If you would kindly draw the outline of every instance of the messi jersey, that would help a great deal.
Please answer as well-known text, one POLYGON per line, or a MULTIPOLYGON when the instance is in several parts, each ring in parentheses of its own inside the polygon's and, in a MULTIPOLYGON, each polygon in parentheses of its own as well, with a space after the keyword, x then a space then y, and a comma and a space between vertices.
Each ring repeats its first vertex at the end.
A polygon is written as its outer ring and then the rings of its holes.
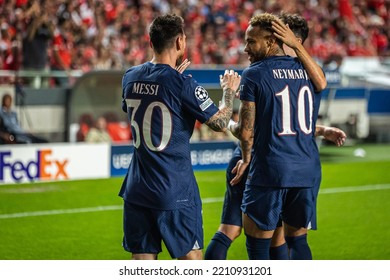
POLYGON ((200 204, 200 197, 198 187, 194 175, 191 162, 189 141, 193 132, 195 121, 205 122, 219 110, 209 97, 207 91, 196 82, 192 77, 181 74, 167 64, 153 64, 148 62, 131 68, 124 74, 122 82, 123 94, 122 109, 126 112, 131 123, 134 149, 133 157, 119 195, 129 202, 146 207, 164 210, 170 210, 200 204))
POLYGON ((287 56, 273 56, 252 64, 243 72, 240 89, 240 99, 255 102, 256 106, 256 112, 254 130, 254 141, 252 155, 247 184, 252 185, 275 187, 313 187, 321 176, 321 168, 318 149, 315 140, 315 128, 321 97, 321 93, 314 93, 314 88, 303 66, 298 59, 287 56))

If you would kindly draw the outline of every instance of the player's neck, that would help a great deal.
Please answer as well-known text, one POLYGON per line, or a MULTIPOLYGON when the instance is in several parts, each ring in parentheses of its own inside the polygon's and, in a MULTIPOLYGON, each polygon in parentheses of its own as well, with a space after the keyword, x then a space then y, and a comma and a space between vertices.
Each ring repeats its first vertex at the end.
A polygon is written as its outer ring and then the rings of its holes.
POLYGON ((169 65, 173 68, 175 68, 176 64, 176 61, 177 57, 169 52, 165 51, 160 54, 157 54, 155 53, 151 61, 150 62, 154 64, 165 64, 169 65))
POLYGON ((268 53, 267 56, 267 57, 276 56, 285 56, 285 54, 283 50, 284 49, 278 48, 271 48, 268 53))

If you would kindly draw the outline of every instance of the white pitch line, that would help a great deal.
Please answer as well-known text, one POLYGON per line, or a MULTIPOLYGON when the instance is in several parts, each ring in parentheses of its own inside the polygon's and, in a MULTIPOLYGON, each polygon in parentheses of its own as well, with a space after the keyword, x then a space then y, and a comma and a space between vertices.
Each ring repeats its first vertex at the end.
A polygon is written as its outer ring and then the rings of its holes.
POLYGON ((65 209, 51 210, 41 211, 29 212, 25 212, 6 214, 0 214, 0 219, 7 219, 16 218, 27 217, 40 216, 55 215, 66 214, 83 213, 94 212, 105 211, 118 210, 123 209, 123 206, 119 205, 114 205, 110 206, 103 206, 84 208, 65 209))
POLYGON ((224 201, 224 197, 212 197, 210 198, 206 198, 202 199, 202 204, 206 204, 211 203, 220 202, 224 201))
POLYGON ((381 184, 377 185, 373 185, 359 186, 343 187, 333 188, 324 189, 320 190, 319 194, 331 194, 338 193, 355 192, 366 191, 383 190, 388 189, 390 188, 390 184, 381 184))
MULTIPOLYGON (((103 206, 83 208, 66 209, 48 210, 44 211, 26 212, 15 213, 5 214, 0 214, 0 219, 7 219, 29 217, 42 216, 55 215, 68 214, 81 213, 96 212, 105 211, 122 210, 124 206, 120 205, 113 205, 109 206, 103 206)), ((343 187, 326 189, 320 190, 319 194, 332 194, 352 192, 368 191, 383 190, 390 189, 390 184, 381 184, 379 185, 353 186, 349 187, 343 187)), ((219 202, 221 202, 225 199, 222 197, 215 197, 213 198, 206 198, 202 199, 202 203, 205 204, 219 202)))

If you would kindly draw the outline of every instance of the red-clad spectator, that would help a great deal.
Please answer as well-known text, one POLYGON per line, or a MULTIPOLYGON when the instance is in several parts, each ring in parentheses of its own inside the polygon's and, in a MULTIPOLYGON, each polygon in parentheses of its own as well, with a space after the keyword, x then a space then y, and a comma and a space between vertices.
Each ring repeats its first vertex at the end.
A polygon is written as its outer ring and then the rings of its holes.
POLYGON ((373 27, 369 29, 370 42, 371 40, 372 44, 372 45, 376 50, 379 56, 380 55, 386 55, 386 50, 388 49, 389 45, 389 39, 383 31, 381 31, 381 29, 377 27, 373 27))
POLYGON ((107 23, 110 24, 114 22, 116 20, 118 13, 117 9, 117 5, 115 1, 111 1, 110 0, 106 1, 104 9, 105 9, 105 18, 107 23))
MULTIPOLYGON (((70 21, 65 19, 60 19, 59 21, 58 28, 55 30, 52 48, 51 61, 50 65, 52 70, 57 71, 66 71, 68 74, 71 69, 71 65, 72 63, 71 58, 72 56, 71 51, 73 47, 73 41, 69 40, 70 32, 70 21)), ((59 77, 54 79, 57 85, 66 86, 68 83, 68 77, 59 77)))
POLYGON ((18 71, 20 68, 21 63, 20 58, 21 58, 20 54, 20 50, 21 48, 18 42, 19 41, 14 40, 12 43, 10 51, 5 55, 3 69, 7 70, 18 71))
MULTIPOLYGON (((16 37, 11 35, 12 33, 12 27, 8 26, 9 25, 3 23, 1 27, 0 34, 0 52, 1 60, 0 58, 1 65, 4 70, 18 71, 20 69, 21 59, 20 51, 21 47, 19 42, 16 37)), ((13 83, 13 77, 1 77, 0 80, 1 83, 13 83)))
POLYGON ((354 18, 351 4, 349 0, 338 0, 339 12, 341 17, 343 17, 347 18, 350 22, 354 21, 354 18))
POLYGON ((18 7, 23 7, 27 5, 29 1, 27 0, 16 0, 15 2, 15 6, 18 7))
POLYGON ((367 7, 372 10, 374 11, 378 11, 380 15, 383 11, 386 10, 386 1, 384 0, 367 0, 367 7))

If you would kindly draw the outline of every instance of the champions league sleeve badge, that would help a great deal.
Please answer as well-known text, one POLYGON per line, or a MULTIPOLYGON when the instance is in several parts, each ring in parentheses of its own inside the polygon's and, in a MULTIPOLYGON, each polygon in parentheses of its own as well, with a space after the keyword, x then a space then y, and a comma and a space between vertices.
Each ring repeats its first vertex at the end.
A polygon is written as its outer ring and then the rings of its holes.
POLYGON ((207 100, 208 98, 208 93, 205 88, 204 88, 201 86, 197 86, 195 90, 195 95, 198 100, 203 101, 207 100))
POLYGON ((197 86, 195 89, 195 95, 198 100, 202 102, 204 102, 199 105, 202 110, 203 111, 204 111, 213 103, 211 99, 209 97, 207 90, 201 86, 197 86))

